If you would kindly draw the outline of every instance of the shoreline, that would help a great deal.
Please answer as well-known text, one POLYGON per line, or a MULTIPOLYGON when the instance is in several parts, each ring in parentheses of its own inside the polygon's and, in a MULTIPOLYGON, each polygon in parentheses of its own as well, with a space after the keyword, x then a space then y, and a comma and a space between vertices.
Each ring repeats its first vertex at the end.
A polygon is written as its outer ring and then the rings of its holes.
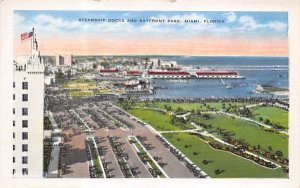
POLYGON ((279 96, 289 96, 289 90, 287 89, 280 88, 272 86, 266 85, 257 85, 255 91, 257 93, 268 93, 279 96))

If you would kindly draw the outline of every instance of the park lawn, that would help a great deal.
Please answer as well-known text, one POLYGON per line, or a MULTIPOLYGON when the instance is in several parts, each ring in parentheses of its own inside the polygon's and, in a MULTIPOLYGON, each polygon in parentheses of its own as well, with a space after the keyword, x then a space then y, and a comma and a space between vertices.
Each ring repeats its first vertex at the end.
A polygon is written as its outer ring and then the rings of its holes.
POLYGON ((277 107, 273 107, 269 106, 267 107, 261 106, 251 107, 250 109, 253 115, 255 120, 259 121, 259 117, 261 117, 264 119, 262 120, 268 119, 270 120, 272 124, 278 124, 284 127, 284 128, 288 128, 288 111, 277 107))
MULTIPOLYGON (((136 103, 136 106, 143 107, 154 107, 158 108, 165 109, 165 105, 167 105, 171 106, 173 112, 174 111, 180 107, 184 109, 185 110, 197 110, 204 111, 211 110, 208 108, 212 108, 216 110, 221 110, 223 106, 222 103, 223 102, 205 102, 206 106, 202 103, 190 103, 182 102, 184 103, 168 102, 157 102, 151 103, 153 102, 148 102, 148 106, 145 102, 139 102, 141 103, 136 103)), ((232 106, 236 105, 237 107, 241 107, 244 105, 248 105, 247 103, 235 102, 237 103, 231 102, 233 103, 230 103, 232 106)), ((225 103, 225 108, 228 108, 229 106, 229 101, 225 103)))
POLYGON ((130 109, 129 112, 130 113, 135 116, 139 118, 149 124, 154 128, 159 131, 181 130, 191 129, 195 128, 192 125, 188 124, 187 124, 183 126, 178 126, 170 124, 170 118, 171 116, 162 112, 157 111, 148 109, 130 109))
POLYGON ((211 177, 216 178, 258 178, 285 178, 288 176, 282 172, 280 168, 276 169, 269 169, 262 167, 258 165, 253 162, 249 161, 227 152, 213 149, 206 143, 195 135, 191 135, 187 133, 166 133, 162 135, 178 149, 183 153, 199 167, 211 177), (224 172, 218 175, 214 174, 216 169, 225 170, 224 172), (204 160, 208 160, 213 162, 206 164, 206 165, 201 162, 204 160), (192 145, 186 149, 185 145, 192 145), (197 152, 198 154, 194 156, 193 152, 197 152))
POLYGON ((89 91, 84 90, 80 91, 70 91, 69 94, 70 96, 75 97, 82 97, 91 96, 93 93, 93 91, 89 91))
POLYGON ((96 92, 101 93, 125 93, 125 90, 115 89, 114 90, 110 89, 98 89, 98 91, 96 92))
POLYGON ((97 86, 97 82, 95 81, 93 81, 88 79, 78 78, 80 79, 72 80, 71 80, 65 84, 64 83, 64 88, 67 89, 86 89, 93 88, 97 86))
POLYGON ((268 150, 269 150, 269 146, 273 146, 272 147, 273 152, 279 150, 283 152, 283 155, 286 159, 288 156, 288 136, 280 134, 273 133, 267 132, 261 129, 260 127, 253 123, 238 119, 234 119, 230 117, 227 117, 223 115, 210 115, 210 119, 205 119, 201 117, 199 117, 200 122, 204 123, 205 124, 210 124, 214 127, 217 128, 225 129, 229 131, 231 131, 235 133, 235 138, 238 139, 244 139, 246 143, 247 143, 253 146, 257 146, 259 144, 263 149, 268 150))

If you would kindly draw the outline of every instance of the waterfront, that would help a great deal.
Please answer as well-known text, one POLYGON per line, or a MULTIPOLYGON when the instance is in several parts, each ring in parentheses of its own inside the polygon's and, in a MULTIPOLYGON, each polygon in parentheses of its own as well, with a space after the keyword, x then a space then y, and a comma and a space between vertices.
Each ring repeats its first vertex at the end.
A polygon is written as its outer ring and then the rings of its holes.
POLYGON ((76 72, 71 78, 66 74, 62 74, 58 81, 47 86, 47 106, 58 122, 61 122, 63 151, 59 156, 62 168, 56 177, 140 178, 172 177, 181 178, 242 178, 246 177, 283 178, 288 177, 288 128, 288 94, 284 98, 274 93, 288 93, 288 67, 287 58, 208 57, 169 57, 156 58, 134 57, 118 57, 116 62, 107 66, 102 63, 98 69, 90 68, 89 72, 76 72), (156 69, 165 72, 169 71, 176 75, 176 71, 188 71, 192 72, 196 69, 205 69, 217 72, 235 72, 242 77, 231 77, 189 78, 173 76, 157 77, 150 78, 148 69, 156 69), (88 167, 78 176, 78 164, 88 167), (69 148, 78 148, 77 158, 69 148), (86 143, 87 137, 96 142, 86 143), (155 100, 142 100, 149 97, 155 100), (123 60, 129 65, 124 67, 123 60), (143 151, 136 149, 143 146, 143 151), (136 141, 127 139, 134 137, 136 141), (167 70, 175 67, 174 71, 167 70), (69 159, 74 159, 70 164, 69 159))
MULTIPOLYGON (((271 93, 259 93, 255 92, 257 85, 270 85, 276 87, 288 89, 288 58, 284 57, 197 57, 193 56, 189 57, 179 56, 173 56, 171 57, 162 57, 176 61, 181 65, 190 65, 194 67, 202 66, 219 69, 220 68, 224 69, 237 70, 246 79, 224 79, 225 86, 220 79, 190 79, 182 82, 178 81, 161 79, 155 79, 155 86, 168 89, 160 89, 156 91, 155 95, 150 96, 156 98, 174 98, 193 97, 191 98, 200 97, 200 98, 207 97, 278 97, 271 93)), ((286 98, 287 96, 278 96, 286 98)))

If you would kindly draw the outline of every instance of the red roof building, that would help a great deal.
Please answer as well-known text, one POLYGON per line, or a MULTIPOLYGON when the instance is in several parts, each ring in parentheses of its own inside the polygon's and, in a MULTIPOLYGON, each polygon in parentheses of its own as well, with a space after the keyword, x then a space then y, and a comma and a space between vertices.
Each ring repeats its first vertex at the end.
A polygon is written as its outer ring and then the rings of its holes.
POLYGON ((117 73, 118 71, 118 69, 100 69, 100 73, 117 73))
POLYGON ((200 76, 203 75, 210 75, 214 76, 215 74, 215 76, 224 75, 224 76, 229 75, 237 75, 235 76, 239 75, 239 73, 234 71, 202 71, 200 72, 196 72, 196 74, 200 76))
POLYGON ((149 70, 148 73, 148 75, 186 75, 184 76, 190 75, 190 73, 185 71, 164 71, 158 70, 160 71, 153 70, 149 70))

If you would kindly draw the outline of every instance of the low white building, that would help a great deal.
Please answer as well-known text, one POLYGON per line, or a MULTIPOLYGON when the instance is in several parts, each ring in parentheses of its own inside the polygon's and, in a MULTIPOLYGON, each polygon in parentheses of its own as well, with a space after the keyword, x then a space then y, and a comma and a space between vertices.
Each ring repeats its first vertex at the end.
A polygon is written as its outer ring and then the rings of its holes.
POLYGON ((55 83, 55 74, 53 74, 45 76, 45 80, 44 80, 46 85, 52 85, 50 84, 55 83))

